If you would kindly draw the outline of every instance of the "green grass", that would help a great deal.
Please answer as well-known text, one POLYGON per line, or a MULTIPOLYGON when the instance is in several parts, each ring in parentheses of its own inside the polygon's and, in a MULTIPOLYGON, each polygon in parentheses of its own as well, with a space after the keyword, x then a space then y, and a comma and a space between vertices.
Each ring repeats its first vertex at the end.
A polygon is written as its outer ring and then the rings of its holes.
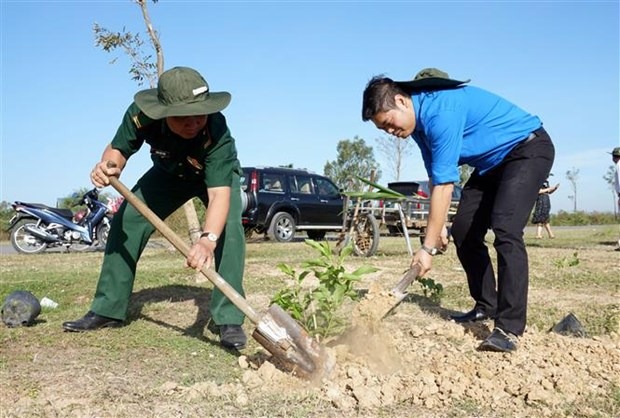
MULTIPOLYGON (((19 391, 36 399, 44 386, 35 373, 36 368, 52 367, 56 361, 76 367, 76 376, 96 376, 104 372, 124 377, 127 368, 134 370, 132 376, 144 374, 155 389, 170 380, 184 386, 207 381, 223 384, 234 384, 242 379, 244 371, 238 367, 238 356, 221 349, 208 312, 208 303, 212 287, 210 283, 195 283, 195 272, 185 268, 180 254, 160 246, 146 250, 140 262, 129 312, 129 327, 84 334, 62 332, 62 321, 80 318, 89 308, 96 285, 103 253, 45 253, 37 255, 3 255, 0 259, 0 301, 14 290, 29 290, 39 298, 46 296, 60 304, 56 309, 44 308, 35 327, 7 329, 0 323, 0 374, 5 375, 18 373, 21 377, 14 382, 19 391), (109 371, 101 365, 112 365, 109 371)), ((530 302, 528 310, 528 324, 545 331, 571 311, 577 316, 591 336, 617 332, 620 314, 618 273, 620 269, 620 253, 613 252, 613 243, 620 232, 614 225, 570 230, 556 229, 557 239, 534 240, 531 228, 525 232, 530 256, 530 302)), ((269 298, 285 285, 286 276, 275 267, 279 263, 286 263, 298 268, 303 261, 317 257, 314 250, 302 242, 284 244, 253 240, 247 244, 245 290, 251 305, 259 311, 267 308, 269 298)), ((255 404, 238 406, 232 398, 200 399, 218 407, 213 411, 198 402, 190 402, 188 414, 226 415, 247 416, 280 416, 297 417, 312 416, 316 410, 324 412, 323 416, 342 416, 318 397, 294 393, 267 394, 255 404)), ((434 259, 434 269, 427 275, 445 288, 439 305, 421 302, 428 309, 464 310, 473 307, 465 278, 453 250, 434 259)), ((351 257, 346 264, 352 269, 368 263, 381 269, 377 276, 389 283, 396 283, 411 261, 403 238, 381 236, 378 254, 368 258, 351 257)), ((473 416, 484 411, 484 406, 462 401, 444 416, 473 416)), ((608 397, 595 400, 601 411, 619 411, 620 392, 616 386, 608 397)), ((391 406, 377 416, 402 415, 410 406, 391 406)), ((260 345, 250 337, 245 354, 251 356, 261 350, 260 345)), ((423 289, 415 282, 410 290, 419 301, 422 297, 423 289)), ((585 415, 577 404, 571 409, 576 417, 585 415)), ((361 290, 368 287, 371 277, 359 283, 361 290)), ((414 248, 420 247, 417 237, 411 237, 414 248)), ((102 402, 113 394, 105 391, 101 395, 102 402)), ((248 333, 255 327, 246 321, 245 328, 248 333)), ((487 243, 492 248, 492 234, 488 234, 487 243)))

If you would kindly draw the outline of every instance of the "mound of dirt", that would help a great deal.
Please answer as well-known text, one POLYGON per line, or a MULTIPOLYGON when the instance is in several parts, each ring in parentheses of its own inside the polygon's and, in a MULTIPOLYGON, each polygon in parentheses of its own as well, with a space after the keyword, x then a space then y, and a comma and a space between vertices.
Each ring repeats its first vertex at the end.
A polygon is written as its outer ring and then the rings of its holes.
POLYGON ((620 388, 620 338, 616 335, 592 338, 574 338, 529 328, 520 340, 517 352, 511 354, 480 352, 475 349, 490 331, 491 323, 480 323, 463 326, 428 313, 412 304, 398 308, 397 313, 368 328, 359 325, 327 345, 338 361, 333 373, 317 384, 302 381, 280 371, 263 357, 251 358, 241 356, 240 366, 247 369, 240 385, 224 388, 206 384, 187 389, 188 396, 200 390, 218 391, 227 390, 242 404, 257 392, 311 391, 329 402, 344 414, 404 404, 438 412, 452 410, 459 405, 486 405, 490 411, 502 411, 501 416, 556 416, 567 404, 580 405, 581 413, 587 416, 589 407, 613 385, 620 388))

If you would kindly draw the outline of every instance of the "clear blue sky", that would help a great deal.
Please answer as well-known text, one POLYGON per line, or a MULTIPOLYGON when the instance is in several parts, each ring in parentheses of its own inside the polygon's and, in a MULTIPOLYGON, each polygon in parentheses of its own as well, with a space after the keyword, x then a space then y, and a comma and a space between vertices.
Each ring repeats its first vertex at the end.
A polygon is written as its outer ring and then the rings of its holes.
MULTIPOLYGON (((553 181, 562 185, 552 198, 552 211, 572 210, 571 187, 564 174, 572 168, 578 169, 578 210, 613 211, 613 196, 602 178, 612 162, 608 151, 620 145, 619 120, 619 1, 550 2, 540 1, 492 2, 337 1, 223 2, 161 0, 156 4, 149 2, 150 15, 162 41, 167 68, 179 65, 195 67, 206 77, 213 91, 231 91, 232 103, 225 111, 243 165, 280 165, 290 163, 322 173, 325 163, 335 159, 337 142, 358 136, 374 147, 377 160, 384 163, 374 141, 383 134, 371 124, 360 121, 361 94, 368 79, 380 72, 396 79, 408 79, 423 67, 438 67, 458 79, 472 78, 471 84, 494 91, 540 117, 557 145, 553 181)), ((93 22, 112 30, 140 31, 147 40, 139 7, 131 1, 54 1, 0 0, 1 54, 1 128, 0 201, 22 200, 55 205, 57 199, 89 184, 88 174, 114 133, 135 92, 142 88, 130 79, 128 60, 120 53, 111 56, 94 47, 93 22)), ((131 159, 121 179, 130 187, 150 164, 147 146, 131 159)), ((400 180, 425 179, 419 152, 415 147, 400 180)), ((381 183, 392 181, 385 167, 381 183)))

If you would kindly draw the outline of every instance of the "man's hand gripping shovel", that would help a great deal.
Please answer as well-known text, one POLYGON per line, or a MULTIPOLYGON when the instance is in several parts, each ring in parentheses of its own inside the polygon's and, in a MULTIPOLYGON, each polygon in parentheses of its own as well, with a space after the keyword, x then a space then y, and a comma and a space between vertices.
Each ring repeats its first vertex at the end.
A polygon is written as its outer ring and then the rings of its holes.
MULTIPOLYGON (((203 267, 201 271, 233 304, 239 308, 256 327, 252 335, 254 339, 272 354, 274 364, 282 369, 302 378, 311 380, 318 379, 329 374, 335 365, 335 361, 332 356, 278 305, 271 305, 266 313, 261 316, 249 305, 247 301, 214 270, 203 267)), ((131 204, 179 251, 187 258, 190 250, 189 246, 172 231, 167 225, 126 187, 115 177, 109 177, 110 184, 131 204)))

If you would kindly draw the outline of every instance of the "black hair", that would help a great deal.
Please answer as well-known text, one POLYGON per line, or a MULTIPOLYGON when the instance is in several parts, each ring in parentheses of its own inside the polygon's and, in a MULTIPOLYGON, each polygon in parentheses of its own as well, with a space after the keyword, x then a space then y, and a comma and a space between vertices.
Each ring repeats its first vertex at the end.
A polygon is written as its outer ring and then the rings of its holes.
POLYGON ((379 75, 373 77, 367 84, 363 93, 362 116, 362 121, 368 121, 378 113, 390 110, 396 108, 395 97, 397 95, 410 96, 398 84, 391 79, 383 75, 379 75))

